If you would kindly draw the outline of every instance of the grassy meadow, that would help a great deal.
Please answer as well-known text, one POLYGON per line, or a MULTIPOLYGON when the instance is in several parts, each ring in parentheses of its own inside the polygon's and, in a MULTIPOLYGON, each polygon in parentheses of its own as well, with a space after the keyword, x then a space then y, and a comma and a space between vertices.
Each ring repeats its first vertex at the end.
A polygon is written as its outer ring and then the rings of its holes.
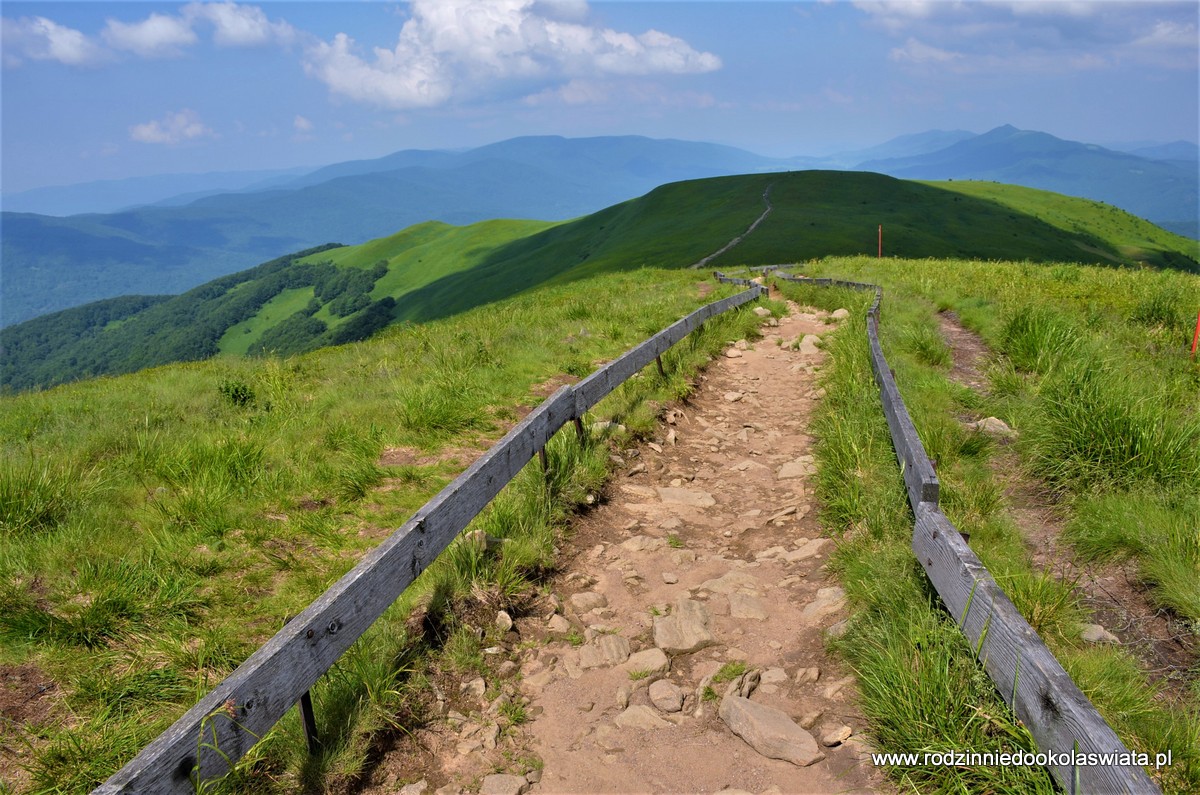
MULTIPOLYGON (((1068 519, 1064 547, 1085 561, 1132 560, 1153 605, 1169 611, 1194 639, 1200 632, 1195 596, 1200 590, 1196 487, 1200 479, 1200 362, 1190 362, 1186 348, 1200 303, 1200 278, 1187 274, 1024 263, 831 258, 796 268, 801 273, 882 284, 881 340, 927 451, 938 462, 942 510, 971 540, 972 547, 1075 680, 1130 748, 1151 752, 1173 750, 1174 765, 1156 774, 1165 792, 1200 791, 1200 660, 1187 670, 1145 671, 1135 656, 1119 647, 1089 645, 1079 639, 1079 624, 1089 620, 1069 578, 1035 567, 1022 531, 1005 512, 1006 498, 990 460, 1000 454, 996 440, 963 427, 966 419, 997 415, 1020 432, 1016 450, 1028 475, 1049 484, 1068 519), (951 356, 939 331, 936 312, 951 309, 991 345, 987 391, 983 396, 947 379, 951 356)), ((837 333, 817 424, 819 489, 826 526, 842 538, 834 564, 858 609, 847 634, 836 643, 856 669, 873 733, 887 751, 1028 748, 1032 740, 1001 701, 911 553, 912 520, 867 359, 865 327, 859 311, 853 323, 837 333)), ((895 770, 904 785, 921 792, 1005 792, 1052 791, 1046 771, 1023 769, 940 769, 895 770)), ((865 311, 868 295, 780 283, 785 294, 822 306, 853 305, 865 311)))
MULTIPOLYGON (((413 512, 564 377, 581 376, 703 303, 731 292, 693 273, 650 269, 596 277, 480 308, 443 322, 391 328, 369 341, 290 358, 212 359, 0 399, 0 665, 34 667, 54 707, 32 724, 0 727, 0 743, 17 751, 25 771, 6 769, 7 787, 32 792, 84 792, 104 780, 413 512)), ((607 442, 581 444, 569 428, 551 444, 549 480, 533 464, 475 521, 475 528, 504 541, 497 554, 468 543, 456 543, 317 686, 313 695, 326 748, 311 759, 294 715, 279 724, 225 787, 234 792, 321 790, 352 780, 368 761, 376 734, 420 722, 430 667, 478 670, 484 643, 459 616, 481 604, 518 613, 536 594, 568 514, 601 486, 609 463, 607 442), (416 632, 406 619, 419 609, 434 633, 416 632)), ((660 404, 690 390, 690 374, 729 341, 752 333, 759 319, 747 311, 721 315, 667 354, 668 378, 651 368, 598 405, 595 418, 612 418, 634 435, 653 429, 660 404)))

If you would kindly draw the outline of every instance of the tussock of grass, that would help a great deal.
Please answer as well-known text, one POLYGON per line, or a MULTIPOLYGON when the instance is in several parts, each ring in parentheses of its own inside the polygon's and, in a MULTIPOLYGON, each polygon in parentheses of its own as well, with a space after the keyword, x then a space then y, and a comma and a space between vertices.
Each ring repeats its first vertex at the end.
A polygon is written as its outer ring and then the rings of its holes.
POLYGON ((1185 416, 1170 407, 1154 392, 1154 384, 1130 379, 1133 374, 1094 355, 1060 367, 1041 384, 1036 419, 1027 425, 1027 442, 1037 469, 1053 483, 1083 489, 1099 484, 1126 488, 1143 482, 1167 488, 1200 480, 1200 415, 1185 416))
POLYGON ((1072 358, 1081 346, 1081 338, 1070 321, 1052 309, 1035 306, 1026 306, 1016 312, 1007 319, 1002 332, 1002 350, 1019 370, 1043 374, 1063 360, 1072 358))
POLYGON ((0 537, 8 535, 15 536, 51 530, 66 522, 76 507, 88 498, 88 491, 95 489, 94 475, 88 475, 69 465, 65 466, 44 462, 6 460, 0 464, 0 537))

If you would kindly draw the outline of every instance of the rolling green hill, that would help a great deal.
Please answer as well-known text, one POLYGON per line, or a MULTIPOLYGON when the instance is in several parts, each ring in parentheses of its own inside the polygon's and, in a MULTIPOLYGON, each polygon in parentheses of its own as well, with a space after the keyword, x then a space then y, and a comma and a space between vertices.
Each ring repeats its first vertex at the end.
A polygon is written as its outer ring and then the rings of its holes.
POLYGON ((1163 267, 1199 272, 1197 243, 1171 234, 1109 206, 1030 189, 979 183, 918 183, 862 172, 805 171, 715 178, 664 185, 638 198, 568 222, 490 221, 459 227, 431 221, 358 246, 322 247, 275 260, 166 299, 149 301, 136 312, 127 302, 115 309, 104 301, 0 330, 4 356, 0 375, 6 389, 18 390, 221 354, 294 353, 365 338, 393 322, 423 322, 451 315, 549 283, 563 284, 600 273, 651 267, 686 269, 743 233, 764 212, 767 193, 772 209, 751 235, 709 264, 714 267, 795 262, 831 256, 875 253, 877 226, 884 226, 886 255, 911 258, 940 257, 1163 267))

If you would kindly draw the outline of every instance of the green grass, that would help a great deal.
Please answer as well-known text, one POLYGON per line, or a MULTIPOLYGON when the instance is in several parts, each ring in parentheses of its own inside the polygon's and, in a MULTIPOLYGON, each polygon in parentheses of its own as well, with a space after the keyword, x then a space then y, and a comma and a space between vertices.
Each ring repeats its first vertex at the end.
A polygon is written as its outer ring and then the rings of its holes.
POLYGON ((732 661, 722 665, 720 669, 713 675, 712 682, 715 684, 719 684, 732 681, 745 673, 748 669, 747 663, 740 661, 732 661))
MULTIPOLYGON (((542 396, 536 386, 576 365, 595 368, 706 301, 735 291, 727 286, 701 299, 698 273, 640 270, 588 279, 499 303, 421 327, 397 326, 371 341, 284 359, 216 359, 0 398, 0 660, 36 665, 63 695, 70 710, 42 727, 28 727, 35 792, 85 792, 120 766, 450 480, 462 464, 382 466, 381 451, 403 445, 431 455, 446 449, 482 449, 542 396)), ((598 491, 607 474, 609 450, 599 439, 581 443, 569 427, 548 444, 548 474, 530 464, 313 691, 325 752, 310 760, 298 722, 291 714, 272 731, 227 787, 236 792, 278 792, 327 787, 351 779, 368 763, 378 734, 420 724, 424 714, 422 678, 439 670, 478 671, 485 664, 471 611, 510 608, 516 616, 554 564, 554 550, 570 513, 598 491), (500 541, 495 550, 479 543, 476 531, 500 541)), ((612 394, 584 420, 619 419, 635 433, 650 429, 662 404, 686 391, 690 376, 728 339, 752 335, 758 319, 746 310, 712 320, 665 356, 666 379, 653 367, 612 394)))
MULTIPOLYGON (((1188 275, 1021 263, 879 261, 864 258, 823 261, 806 267, 807 274, 876 282, 885 288, 881 328, 884 348, 923 442, 938 464, 943 510, 971 539, 971 545, 1025 616, 1129 747, 1152 752, 1172 748, 1175 766, 1156 773, 1165 791, 1200 790, 1199 696, 1192 671, 1166 672, 1182 689, 1169 698, 1123 649, 1087 647, 1078 638, 1078 622, 1086 620, 1071 581, 1033 568, 1021 534, 1004 513, 1005 501, 987 464, 996 445, 962 429, 959 417, 997 415, 1022 432, 1016 448, 1030 469, 1058 486, 1071 516, 1065 535, 1084 559, 1133 559, 1152 599, 1193 622, 1200 560, 1195 552, 1194 431, 1200 370, 1170 327, 1146 311, 1147 296, 1170 294, 1200 305, 1200 279, 1188 275), (991 391, 982 397, 946 381, 943 362, 918 341, 936 330, 935 309, 952 309, 1003 355, 990 367, 991 391)), ((855 306, 854 322, 833 339, 833 363, 825 372, 827 394, 816 423, 819 491, 825 524, 844 535, 833 564, 858 609, 839 647, 858 671, 871 727, 886 748, 1025 747, 1029 742, 986 679, 972 684, 973 655, 934 595, 910 551, 911 519, 866 358, 863 326, 852 295, 784 287, 825 308, 855 306)), ((921 791, 1020 791, 1044 789, 1048 780, 970 780, 978 771, 900 770, 895 775, 921 791)))
POLYGON ((304 308, 313 297, 313 287, 299 287, 284 290, 270 300, 253 316, 232 326, 222 335, 217 344, 220 353, 228 355, 246 355, 253 344, 257 342, 268 328, 304 308))
MULTIPOLYGON (((1169 232, 1141 218, 1104 203, 1031 188, 986 181, 958 180, 923 183, 974 198, 990 201, 1017 212, 1035 217, 1071 236, 1105 240, 1110 253, 1105 257, 1115 264, 1127 263, 1130 259, 1158 267, 1182 267, 1195 271, 1195 267, 1182 262, 1178 255, 1183 254, 1193 260, 1200 260, 1200 243, 1169 232)), ((1063 261, 1086 260, 1086 257, 1077 256, 1063 261)), ((1094 249, 1095 254, 1105 249, 1094 249)))

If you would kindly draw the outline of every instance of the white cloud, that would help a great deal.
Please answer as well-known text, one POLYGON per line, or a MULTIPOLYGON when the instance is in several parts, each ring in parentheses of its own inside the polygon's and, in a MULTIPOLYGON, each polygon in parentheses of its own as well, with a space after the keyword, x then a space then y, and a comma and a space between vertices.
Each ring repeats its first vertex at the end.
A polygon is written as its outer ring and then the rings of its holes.
POLYGON ((325 83, 333 92, 355 100, 397 109, 435 106, 497 81, 541 82, 608 75, 682 74, 708 72, 720 68, 720 60, 714 54, 697 51, 680 38, 654 30, 637 35, 583 24, 587 10, 584 2, 549 3, 532 0, 416 0, 393 49, 374 47, 371 59, 362 56, 352 38, 340 32, 331 42, 320 42, 307 48, 305 72, 325 83))
POLYGON ((1183 23, 1165 20, 1157 22, 1151 29, 1131 43, 1134 47, 1151 49, 1164 47, 1169 48, 1188 48, 1195 49, 1198 39, 1198 32, 1195 23, 1183 23))
POLYGON ((17 19, 3 18, 0 22, 0 42, 5 66, 19 66, 24 59, 55 61, 66 65, 79 66, 92 65, 102 62, 106 56, 104 49, 80 31, 60 25, 44 17, 39 17, 17 19))
POLYGON ((525 105, 535 106, 559 104, 575 105, 601 104, 610 101, 613 93, 613 87, 610 83, 581 79, 572 79, 563 85, 551 87, 525 97, 522 101, 525 105))
POLYGON ((197 39, 189 21, 173 16, 154 13, 141 22, 125 23, 109 18, 101 35, 113 49, 129 51, 146 58, 175 57, 183 54, 183 49, 196 43, 197 39))
POLYGON ((160 120, 154 120, 141 124, 133 125, 129 129, 131 139, 139 142, 155 144, 177 144, 192 140, 215 137, 213 130, 202 123, 199 116, 195 111, 186 108, 176 112, 169 112, 160 120))
POLYGON ((962 53, 945 50, 926 44, 914 38, 910 37, 903 47, 893 49, 889 54, 889 58, 894 61, 902 62, 943 64, 959 60, 964 57, 962 53))
POLYGON ((302 115, 297 114, 293 121, 293 126, 296 131, 303 133, 312 131, 314 126, 312 122, 302 115))
POLYGON ((1037 0, 1009 0, 1005 2, 978 2, 925 0, 921 2, 855 2, 869 24, 904 42, 889 53, 892 60, 912 68, 949 68, 958 73, 986 73, 1000 70, 1032 74, 1057 75, 1107 68, 1125 61, 1157 65, 1167 68, 1195 68, 1198 45, 1194 4, 1176 3, 1048 2, 1037 0))
POLYGON ((272 22, 258 6, 243 5, 227 2, 196 2, 183 7, 183 18, 191 22, 201 20, 213 25, 213 41, 219 46, 254 46, 274 43, 289 44, 298 36, 298 31, 285 21, 279 20, 272 22))
POLYGON ((18 66, 26 60, 51 60, 70 65, 93 65, 114 59, 114 51, 126 52, 145 58, 178 57, 201 40, 196 31, 199 26, 211 28, 213 42, 218 46, 255 46, 269 44, 287 46, 304 37, 313 38, 282 20, 270 20, 260 7, 225 1, 221 2, 194 2, 184 6, 177 15, 154 12, 140 21, 126 22, 109 17, 96 38, 43 17, 2 19, 2 41, 3 61, 6 66, 18 66))

